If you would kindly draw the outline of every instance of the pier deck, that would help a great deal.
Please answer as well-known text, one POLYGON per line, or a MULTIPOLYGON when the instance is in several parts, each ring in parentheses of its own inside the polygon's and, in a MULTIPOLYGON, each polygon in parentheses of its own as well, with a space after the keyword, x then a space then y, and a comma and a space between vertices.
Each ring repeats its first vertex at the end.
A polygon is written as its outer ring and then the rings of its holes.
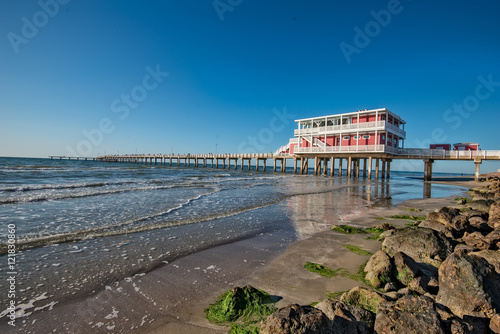
POLYGON ((287 159, 292 159, 294 163, 294 173, 308 174, 309 160, 314 158, 314 175, 341 175, 345 164, 348 176, 372 178, 373 173, 375 178, 389 178, 391 162, 396 159, 413 160, 422 160, 424 164, 424 180, 428 181, 432 179, 432 163, 437 160, 460 161, 472 161, 476 164, 475 177, 477 181, 479 177, 479 167, 483 160, 500 160, 500 150, 492 151, 450 151, 435 149, 391 149, 386 147, 384 151, 348 151, 328 152, 323 148, 312 148, 308 151, 304 150, 297 152, 293 155, 265 153, 245 154, 149 154, 109 155, 92 158, 97 161, 123 163, 135 163, 155 165, 167 165, 186 166, 219 168, 232 168, 236 170, 240 164, 240 170, 250 170, 252 158, 255 162, 256 170, 259 171, 261 163, 264 171, 268 159, 273 159, 273 171, 285 172, 287 159))

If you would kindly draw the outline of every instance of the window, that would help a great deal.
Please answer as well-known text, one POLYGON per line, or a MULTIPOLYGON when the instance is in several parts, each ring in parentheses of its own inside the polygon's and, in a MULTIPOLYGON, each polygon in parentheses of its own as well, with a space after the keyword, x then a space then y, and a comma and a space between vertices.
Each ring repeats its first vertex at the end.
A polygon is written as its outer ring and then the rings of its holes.
POLYGON ((363 137, 361 138, 365 139, 369 139, 370 137, 370 135, 363 135, 363 137))
POLYGON ((385 135, 382 135, 381 138, 383 140, 385 140, 385 135))
POLYGON ((349 140, 350 138, 350 136, 345 136, 344 135, 343 140, 349 140))
POLYGON ((353 136, 354 141, 355 140, 358 140, 360 138, 358 137, 360 136, 357 135, 353 136))

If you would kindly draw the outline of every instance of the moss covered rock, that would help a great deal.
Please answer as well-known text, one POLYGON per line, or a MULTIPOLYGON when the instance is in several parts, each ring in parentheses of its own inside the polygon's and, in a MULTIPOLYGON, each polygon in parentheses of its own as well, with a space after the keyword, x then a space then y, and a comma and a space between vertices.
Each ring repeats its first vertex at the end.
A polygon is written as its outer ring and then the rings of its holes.
POLYGON ((267 293, 249 285, 242 288, 236 287, 220 296, 218 300, 209 306, 205 311, 206 317, 210 322, 218 324, 228 324, 237 321, 247 324, 254 323, 260 321, 265 317, 273 313, 275 309, 273 298, 267 293))

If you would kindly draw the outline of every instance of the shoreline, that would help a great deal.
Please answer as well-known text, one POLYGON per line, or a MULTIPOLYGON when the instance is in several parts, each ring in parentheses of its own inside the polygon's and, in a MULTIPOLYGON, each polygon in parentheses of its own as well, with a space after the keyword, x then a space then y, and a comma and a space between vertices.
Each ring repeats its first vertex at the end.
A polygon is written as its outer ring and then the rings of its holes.
MULTIPOLYGON (((332 293, 349 290, 360 283, 347 277, 334 277, 326 280, 302 268, 308 261, 320 263, 334 269, 339 268, 344 268, 351 272, 356 272, 360 266, 365 264, 371 256, 359 256, 344 248, 343 244, 354 244, 373 253, 380 249, 381 242, 372 240, 363 240, 368 235, 358 234, 349 235, 338 233, 328 228, 313 234, 302 240, 295 241, 266 265, 254 271, 250 277, 241 279, 233 285, 240 286, 251 285, 280 298, 277 304, 278 308, 294 303, 305 304, 320 302, 326 298, 328 292, 332 293)), ((206 320, 203 311, 221 295, 231 287, 220 288, 205 298, 192 302, 185 308, 193 310, 188 314, 181 314, 186 320, 179 323, 165 322, 159 322, 149 328, 145 333, 157 334, 170 333, 181 333, 185 329, 196 329, 197 333, 228 333, 228 327, 215 325, 206 320)), ((342 221, 356 227, 372 227, 380 224, 381 220, 375 219, 380 216, 389 216, 398 214, 409 213, 409 208, 421 209, 420 215, 426 214, 451 203, 455 204, 456 195, 438 198, 422 199, 411 199, 390 207, 375 207, 367 209, 359 216, 349 221, 342 221)), ((473 188, 481 186, 481 182, 458 180, 448 180, 430 181, 429 183, 452 185, 467 188, 473 188)), ((404 221, 390 220, 398 227, 405 226, 404 221)))
MULTIPOLYGON (((373 253, 380 248, 380 242, 362 239, 367 235, 344 235, 330 230, 328 224, 322 223, 320 217, 310 217, 302 222, 309 233, 301 240, 293 241, 281 232, 262 234, 242 240, 209 248, 177 259, 169 264, 159 267, 145 274, 139 274, 114 283, 90 296, 66 303, 54 311, 40 312, 31 319, 26 330, 41 330, 52 331, 52 325, 60 323, 60 328, 73 333, 83 332, 90 327, 95 333, 118 332, 165 333, 227 333, 228 328, 211 324, 205 319, 203 310, 216 300, 218 296, 232 287, 250 284, 282 298, 278 303, 278 307, 294 303, 305 304, 322 301, 328 292, 344 291, 358 285, 357 281, 343 277, 332 278, 328 282, 302 268, 307 261, 316 262, 335 268, 343 267, 353 273, 370 257, 357 255, 342 247, 347 243, 356 245, 373 253), (82 323, 68 320, 77 315, 81 321, 86 321, 87 328, 80 327, 82 323), (140 317, 134 309, 143 311, 140 317), (44 316, 49 316, 53 319, 49 321, 44 316), (130 308, 131 301, 135 307, 130 308)), ((423 208, 432 211, 457 196, 445 198, 408 200, 391 207, 367 207, 356 217, 340 223, 363 227, 375 226, 382 221, 375 219, 378 214, 387 216, 409 211, 407 207, 423 208)), ((471 188, 481 184, 468 182, 466 187, 471 188)), ((459 185, 453 182, 446 182, 450 185, 459 185)))

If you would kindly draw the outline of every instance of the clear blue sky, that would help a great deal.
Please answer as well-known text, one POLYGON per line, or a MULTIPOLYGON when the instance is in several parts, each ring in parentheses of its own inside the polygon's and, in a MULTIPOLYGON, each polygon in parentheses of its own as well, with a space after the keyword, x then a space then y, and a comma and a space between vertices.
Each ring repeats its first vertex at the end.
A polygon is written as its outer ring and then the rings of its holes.
MULTIPOLYGON (((0 2, 0 156, 46 157, 77 152, 92 156, 105 153, 214 153, 248 151, 271 152, 292 138, 296 119, 372 108, 385 107, 407 120, 407 147, 427 147, 429 142, 479 142, 482 149, 500 149, 497 135, 500 116, 500 2, 496 0, 482 1, 323 1, 285 0, 281 1, 235 0, 205 1, 128 1, 66 0, 16 1, 0 2), (465 109, 453 108, 465 104, 465 109)), ((473 172, 473 164, 449 164, 435 163, 435 170, 473 172)), ((482 171, 496 170, 500 163, 482 164, 482 171)))

